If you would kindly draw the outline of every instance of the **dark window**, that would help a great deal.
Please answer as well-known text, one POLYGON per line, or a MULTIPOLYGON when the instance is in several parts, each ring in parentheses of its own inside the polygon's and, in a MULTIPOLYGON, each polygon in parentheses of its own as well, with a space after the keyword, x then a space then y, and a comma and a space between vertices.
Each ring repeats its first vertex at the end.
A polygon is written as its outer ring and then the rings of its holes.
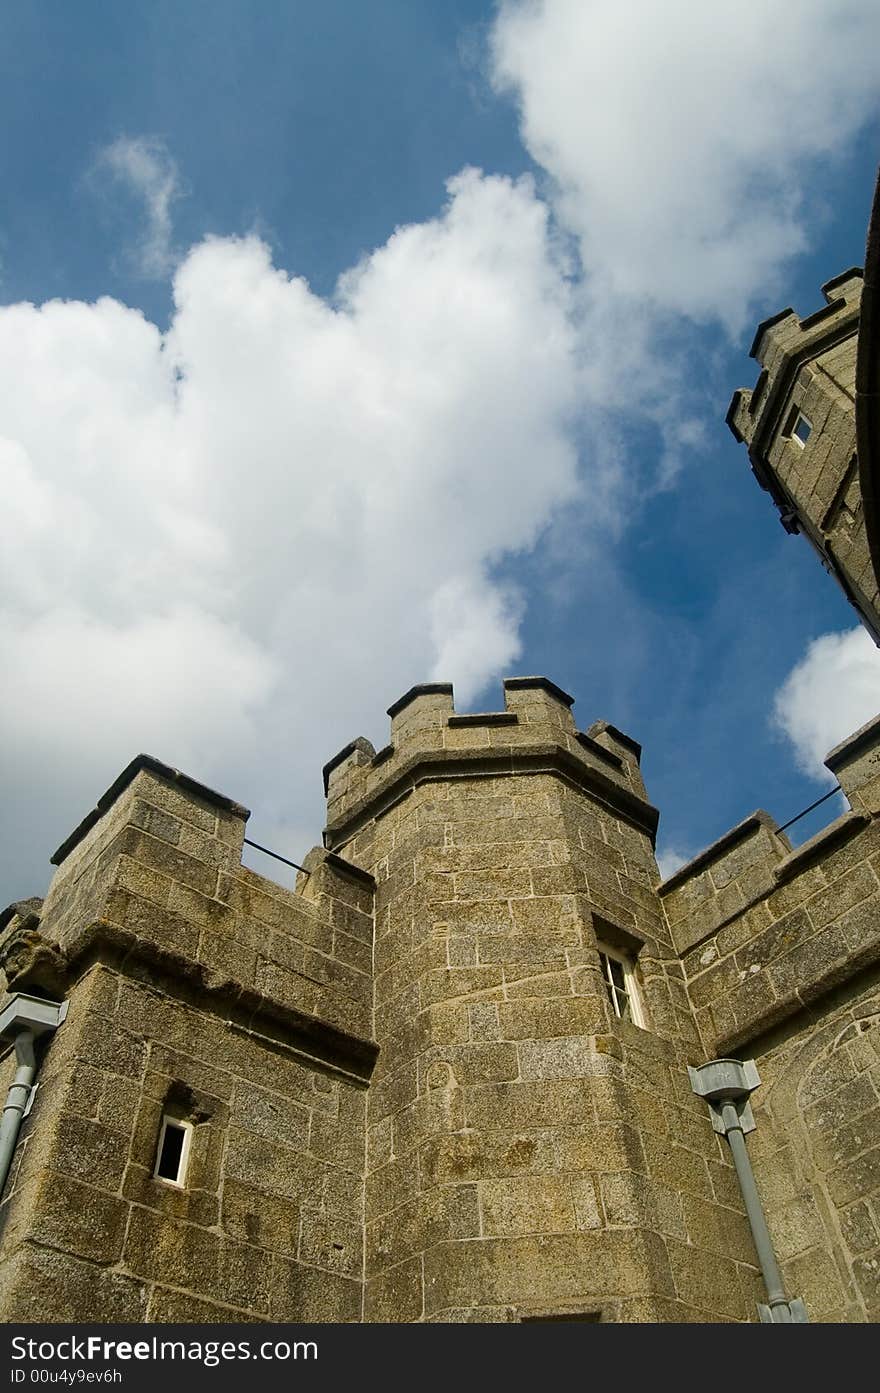
POLYGON ((185 1179, 192 1128, 191 1123, 165 1116, 162 1121, 157 1152, 157 1158, 154 1176, 170 1184, 182 1187, 185 1179))

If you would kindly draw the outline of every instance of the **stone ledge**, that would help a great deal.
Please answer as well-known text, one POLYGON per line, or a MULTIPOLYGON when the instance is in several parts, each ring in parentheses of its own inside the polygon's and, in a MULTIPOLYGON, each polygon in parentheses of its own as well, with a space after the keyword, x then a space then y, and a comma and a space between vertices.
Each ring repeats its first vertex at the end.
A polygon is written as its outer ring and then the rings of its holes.
POLYGON ((632 737, 628 735, 612 724, 603 720, 598 720, 593 722, 586 732, 587 737, 595 739, 601 734, 605 734, 631 752, 637 764, 641 762, 642 748, 640 743, 632 737))
POLYGON ((649 835, 653 844, 660 814, 652 805, 556 743, 537 742, 530 746, 506 746, 493 750, 482 746, 471 751, 418 750, 397 770, 389 781, 362 797, 324 830, 324 842, 328 850, 345 842, 372 817, 382 815, 423 782, 465 777, 495 777, 527 773, 551 773, 564 778, 569 784, 592 795, 618 816, 649 835))
POLYGON ((374 876, 369 872, 343 858, 333 851, 327 851, 325 857, 325 863, 341 874, 359 882, 372 891, 375 891, 376 883, 374 876))
POLYGON ((806 331, 821 323, 835 314, 847 303, 841 299, 834 299, 824 306, 800 320, 800 327, 802 331, 806 331))
POLYGON ((759 809, 727 832, 681 867, 657 887, 658 896, 664 897, 677 888, 692 876, 702 871, 712 862, 718 859, 751 834, 762 826, 784 843, 789 841, 779 830, 776 821, 765 811, 759 809))
POLYGON ((324 765, 322 770, 324 791, 325 795, 329 792, 330 774, 355 753, 360 752, 371 759, 375 756, 375 750, 371 743, 364 737, 357 737, 339 751, 324 765))
POLYGON ((599 759, 622 772, 625 771, 626 765, 624 760, 600 744, 588 734, 581 732, 577 732, 575 738, 579 744, 599 759))
POLYGON ((845 814, 796 848, 773 868, 774 878, 781 884, 793 878, 814 861, 830 852, 833 848, 848 841, 870 823, 870 818, 866 815, 850 811, 845 814))
POLYGON ((77 978, 97 962, 135 977, 159 975, 169 996, 193 995, 198 1005, 223 1015, 233 1012, 249 1031, 261 1020, 283 1028, 287 1038, 282 1041, 298 1054, 310 1054, 307 1045, 318 1051, 322 1063, 366 1083, 370 1076, 380 1047, 372 1040, 352 1034, 292 1007, 272 996, 228 978, 220 978, 215 971, 175 951, 141 939, 135 934, 105 920, 97 920, 81 935, 73 950, 65 955, 69 976, 77 978))
POLYGON ((453 685, 449 683, 425 683, 415 685, 394 702, 387 709, 387 715, 393 719, 408 705, 418 697, 429 695, 453 696, 453 685))
MULTIPOLYGON (((876 939, 859 952, 842 958, 802 987, 794 988, 769 1002, 763 1010, 755 1012, 751 1019, 742 1021, 732 1028, 713 1037, 712 1051, 720 1056, 727 1056, 748 1046, 768 1032, 774 1030, 799 1013, 813 1011, 817 1002, 841 987, 845 983, 876 967, 880 962, 880 939, 876 939)), ((822 938, 821 933, 803 941, 802 947, 822 938)))
MULTIPOLYGON (((853 266, 824 282, 820 288, 823 295, 828 300, 832 291, 854 279, 864 281, 865 272, 862 267, 853 266)), ((833 297, 836 304, 844 297, 833 297)))
POLYGON ((775 325, 790 317, 795 317, 794 307, 788 306, 758 323, 748 356, 757 359, 760 341, 766 331, 775 325))
POLYGON ((502 685, 505 692, 510 691, 537 689, 545 691, 566 706, 570 707, 574 704, 575 698, 566 692, 551 680, 543 676, 523 676, 504 679, 502 685))
POLYGON ((839 770, 848 760, 880 743, 880 713, 837 745, 829 752, 824 761, 825 766, 837 776, 839 770))

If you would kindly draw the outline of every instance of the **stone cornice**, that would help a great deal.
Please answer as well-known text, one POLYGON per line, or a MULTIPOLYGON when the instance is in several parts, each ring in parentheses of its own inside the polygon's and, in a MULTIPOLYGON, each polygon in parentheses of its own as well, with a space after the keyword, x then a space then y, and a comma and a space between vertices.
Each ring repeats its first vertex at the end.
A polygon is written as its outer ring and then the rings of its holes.
MULTIPOLYGON (((187 1000, 251 1031, 261 1023, 282 1028, 285 1043, 297 1054, 320 1060, 322 1065, 367 1082, 379 1050, 374 1041, 348 1033, 290 1006, 272 996, 219 973, 185 955, 141 937, 104 919, 93 920, 62 953, 49 939, 42 942, 63 963, 66 976, 71 983, 97 962, 130 976, 156 984, 169 995, 187 1000)), ((41 961, 36 958, 31 968, 24 964, 12 979, 18 990, 29 983, 41 986, 41 961)))
POLYGON ((423 783, 450 779, 548 773, 553 774, 610 809, 616 815, 650 836, 653 844, 660 814, 652 805, 559 745, 548 741, 518 746, 481 747, 470 750, 417 750, 396 769, 388 780, 377 785, 326 826, 324 834, 325 846, 334 849, 344 844, 370 820, 383 814, 423 783))

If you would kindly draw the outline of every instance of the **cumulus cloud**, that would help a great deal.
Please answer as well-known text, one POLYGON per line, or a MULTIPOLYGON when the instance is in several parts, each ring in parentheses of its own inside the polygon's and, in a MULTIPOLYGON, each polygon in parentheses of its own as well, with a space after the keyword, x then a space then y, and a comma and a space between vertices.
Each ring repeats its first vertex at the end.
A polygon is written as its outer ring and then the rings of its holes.
MULTIPOLYGON (((469 170, 450 181, 448 206, 434 221, 401 229, 341 280, 331 303, 273 265, 268 248, 258 238, 206 240, 186 256, 174 279, 175 310, 167 334, 116 301, 15 305, 0 311, 0 454, 8 543, 0 552, 0 627, 8 671, 17 673, 0 715, 7 786, 31 787, 26 770, 51 767, 58 788, 77 787, 78 806, 56 797, 57 841, 135 751, 147 750, 259 806, 262 834, 297 855, 320 831, 320 764, 372 718, 371 734, 385 742, 384 707, 408 686, 431 675, 454 681, 463 707, 518 655, 519 597, 493 577, 499 558, 532 545, 555 513, 582 489, 571 426, 578 412, 578 374, 569 285, 549 237, 547 210, 530 185, 469 170)), ((44 787, 20 800, 15 818, 35 817, 44 787)))
POLYGON ((690 860, 695 853, 683 850, 669 844, 666 848, 658 849, 656 858, 660 874, 661 882, 665 881, 690 860))
POLYGON ((864 629, 858 628, 848 632, 825 634, 811 643, 804 657, 792 671, 776 695, 774 703, 774 721, 792 744, 799 767, 810 776, 832 782, 832 777, 823 765, 824 756, 838 743, 880 712, 880 653, 864 629))
POLYGON ((131 193, 141 205, 144 226, 134 250, 133 259, 141 274, 148 278, 162 279, 170 273, 176 261, 173 243, 172 205, 183 193, 182 183, 177 164, 159 138, 122 136, 101 150, 95 163, 95 174, 107 174, 131 193))
POLYGON ((751 322, 753 299, 774 289, 783 262, 807 244, 807 209, 816 214, 815 188, 807 182, 815 160, 842 148, 876 104, 880 12, 872 0, 743 0, 733 7, 676 0, 502 0, 491 43, 492 74, 497 89, 512 94, 520 106, 522 136, 533 158, 548 171, 559 216, 578 239, 590 299, 596 306, 625 303, 700 319, 717 317, 735 332, 751 322))

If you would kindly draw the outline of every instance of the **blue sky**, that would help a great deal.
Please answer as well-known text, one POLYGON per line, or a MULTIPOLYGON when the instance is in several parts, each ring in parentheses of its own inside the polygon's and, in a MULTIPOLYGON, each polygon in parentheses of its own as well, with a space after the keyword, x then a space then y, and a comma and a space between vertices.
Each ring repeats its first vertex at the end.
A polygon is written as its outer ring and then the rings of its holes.
POLYGON ((385 707, 415 680, 454 679, 459 709, 497 708, 502 675, 542 671, 574 693, 580 726, 605 717, 640 739, 667 867, 763 804, 783 822, 825 790, 817 753, 880 708, 878 660, 858 634, 807 655, 819 636, 853 631, 854 616, 801 539, 787 537, 723 422, 731 392, 757 376, 747 352, 756 320, 790 303, 805 314, 820 306, 819 284, 862 259, 880 133, 879 16, 869 0, 743 3, 734 15, 677 0, 620 7, 601 0, 514 4, 405 0, 235 3, 63 4, 0 6, 0 113, 10 138, 0 152, 0 351, 8 393, 0 405, 0 462, 9 512, 0 624, 11 681, 0 711, 5 803, 0 902, 44 890, 50 854, 134 753, 144 749, 250 804, 252 836, 297 859, 321 836, 320 764, 358 732, 386 743, 385 707))

